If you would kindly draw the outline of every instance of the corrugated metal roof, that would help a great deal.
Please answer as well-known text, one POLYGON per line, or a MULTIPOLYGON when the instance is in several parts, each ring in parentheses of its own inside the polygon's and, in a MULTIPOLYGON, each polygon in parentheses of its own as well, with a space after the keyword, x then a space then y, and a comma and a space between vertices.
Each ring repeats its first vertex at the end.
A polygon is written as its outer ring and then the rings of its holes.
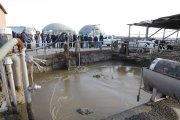
POLYGON ((147 21, 143 21, 138 23, 131 24, 131 25, 140 26, 147 26, 157 28, 173 29, 180 29, 180 14, 177 14, 175 15, 163 17, 161 17, 157 19, 150 21, 152 22, 147 21))
POLYGON ((4 8, 0 2, 0 7, 5 14, 7 14, 6 10, 4 8))

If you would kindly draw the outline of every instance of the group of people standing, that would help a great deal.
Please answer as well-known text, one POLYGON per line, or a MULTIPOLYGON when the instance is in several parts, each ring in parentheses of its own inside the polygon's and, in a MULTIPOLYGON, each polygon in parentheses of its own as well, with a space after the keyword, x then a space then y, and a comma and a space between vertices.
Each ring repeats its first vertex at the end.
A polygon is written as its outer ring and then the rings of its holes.
POLYGON ((80 34, 79 39, 81 43, 81 48, 92 48, 90 47, 98 48, 98 46, 101 50, 102 48, 103 40, 103 36, 101 33, 99 37, 97 36, 90 36, 89 34, 89 37, 86 33, 86 35, 81 35, 80 34))
POLYGON ((103 36, 101 33, 98 39, 98 36, 94 36, 94 37, 89 35, 89 37, 87 34, 85 35, 82 34, 78 36, 75 34, 70 34, 72 33, 66 34, 64 34, 61 39, 58 37, 62 34, 53 34, 55 33, 50 34, 46 34, 43 32, 41 33, 37 31, 35 37, 36 43, 36 47, 39 47, 40 45, 40 41, 42 44, 41 46, 49 45, 50 44, 56 42, 56 43, 52 45, 52 48, 62 48, 64 44, 64 43, 69 41, 69 47, 74 47, 76 42, 77 42, 79 39, 81 48, 89 48, 93 47, 102 49, 103 40, 103 36))
POLYGON ((73 37, 72 34, 64 34, 60 39, 60 35, 62 34, 53 34, 55 33, 48 34, 50 33, 46 34, 44 32, 40 33, 38 30, 35 35, 36 47, 44 46, 48 45, 47 46, 49 45, 49 48, 51 48, 50 45, 51 44, 55 42, 56 42, 56 43, 52 45, 52 48, 62 48, 65 41, 66 42, 67 42, 69 38, 69 40, 71 48, 73 44, 72 43, 76 41, 77 41, 77 37, 76 34, 73 34, 73 37), (41 42, 41 46, 40 44, 41 42))
POLYGON ((24 44, 27 49, 31 49, 31 44, 33 41, 33 35, 27 30, 23 30, 23 32, 21 33, 17 33, 13 31, 12 32, 13 38, 20 38, 24 44))
POLYGON ((36 31, 36 33, 34 37, 34 38, 36 42, 36 46, 38 49, 38 47, 47 45, 51 43, 52 39, 51 40, 51 36, 52 35, 48 34, 47 35, 42 32, 41 34, 39 31, 36 31), (41 42, 41 46, 40 44, 41 42))
POLYGON ((48 48, 63 48, 63 46, 65 42, 69 42, 69 47, 75 47, 75 44, 78 40, 80 43, 80 47, 83 48, 92 48, 90 47, 98 48, 102 49, 103 40, 103 36, 101 33, 98 38, 98 36, 94 36, 86 34, 87 35, 80 34, 79 36, 75 34, 70 33, 64 34, 60 37, 61 34, 50 33, 46 34, 44 32, 40 33, 40 31, 36 31, 36 33, 37 34, 33 35, 29 32, 27 30, 23 30, 23 32, 19 34, 13 32, 13 36, 14 38, 17 37, 21 39, 27 49, 31 49, 32 48, 31 45, 34 39, 36 43, 36 48, 43 46, 48 46, 48 48), (57 43, 54 43, 55 42, 57 43), (52 44, 53 43, 55 44, 52 44))

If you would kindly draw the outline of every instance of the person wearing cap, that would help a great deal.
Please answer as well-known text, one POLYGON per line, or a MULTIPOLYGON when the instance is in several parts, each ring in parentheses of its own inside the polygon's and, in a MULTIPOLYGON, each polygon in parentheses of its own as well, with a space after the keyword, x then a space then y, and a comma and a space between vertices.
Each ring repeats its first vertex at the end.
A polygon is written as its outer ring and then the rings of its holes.
POLYGON ((36 48, 40 47, 40 39, 41 41, 40 32, 38 31, 36 31, 36 33, 34 37, 36 42, 36 48))

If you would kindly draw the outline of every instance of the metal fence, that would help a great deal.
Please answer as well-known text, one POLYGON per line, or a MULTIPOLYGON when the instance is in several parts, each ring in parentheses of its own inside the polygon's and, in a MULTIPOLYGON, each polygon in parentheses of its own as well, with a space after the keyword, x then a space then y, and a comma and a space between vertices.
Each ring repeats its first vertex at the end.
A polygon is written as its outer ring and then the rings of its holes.
MULTIPOLYGON (((27 44, 31 46, 31 48, 27 48, 26 52, 31 53, 29 52, 35 51, 37 51, 33 53, 36 54, 44 54, 44 55, 52 53, 63 52, 64 50, 64 44, 67 44, 69 49, 69 51, 75 51, 76 47, 77 42, 78 43, 80 48, 80 51, 85 51, 100 50, 105 49, 114 50, 115 47, 119 49, 122 47, 122 44, 128 44, 129 50, 135 52, 140 49, 144 49, 148 50, 151 49, 154 44, 153 42, 145 41, 129 41, 129 43, 123 43, 125 42, 121 40, 117 40, 108 46, 104 45, 102 41, 87 41, 65 42, 56 42, 55 44, 51 43, 47 43, 47 42, 44 43, 40 42, 41 43, 32 42, 27 44), (148 43, 149 45, 149 47, 144 45, 146 44, 144 43, 148 43)), ((168 45, 175 45, 180 44, 175 40, 166 40, 166 43, 168 43, 168 45)), ((157 44, 154 46, 158 46, 157 44)))
POLYGON ((26 51, 28 54, 32 54, 39 55, 37 54, 41 55, 40 54, 44 55, 52 53, 63 52, 64 50, 64 46, 65 44, 68 45, 69 51, 75 51, 79 46, 80 51, 87 51, 100 50, 104 49, 102 50, 110 50, 112 49, 111 45, 109 46, 103 45, 103 42, 97 41, 91 41, 93 42, 85 41, 77 41, 75 42, 56 42, 55 44, 51 43, 46 43, 48 42, 42 43, 43 42, 38 43, 38 44, 34 42, 28 43, 27 44, 31 47, 27 47, 26 51))

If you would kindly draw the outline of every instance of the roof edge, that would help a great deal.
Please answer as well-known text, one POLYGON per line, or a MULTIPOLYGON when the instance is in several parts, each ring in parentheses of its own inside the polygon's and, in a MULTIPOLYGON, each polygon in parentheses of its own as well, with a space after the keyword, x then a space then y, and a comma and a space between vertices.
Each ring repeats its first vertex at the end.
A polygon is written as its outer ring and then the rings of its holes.
POLYGON ((0 7, 5 14, 7 14, 7 12, 4 7, 3 7, 1 3, 0 2, 0 7))

